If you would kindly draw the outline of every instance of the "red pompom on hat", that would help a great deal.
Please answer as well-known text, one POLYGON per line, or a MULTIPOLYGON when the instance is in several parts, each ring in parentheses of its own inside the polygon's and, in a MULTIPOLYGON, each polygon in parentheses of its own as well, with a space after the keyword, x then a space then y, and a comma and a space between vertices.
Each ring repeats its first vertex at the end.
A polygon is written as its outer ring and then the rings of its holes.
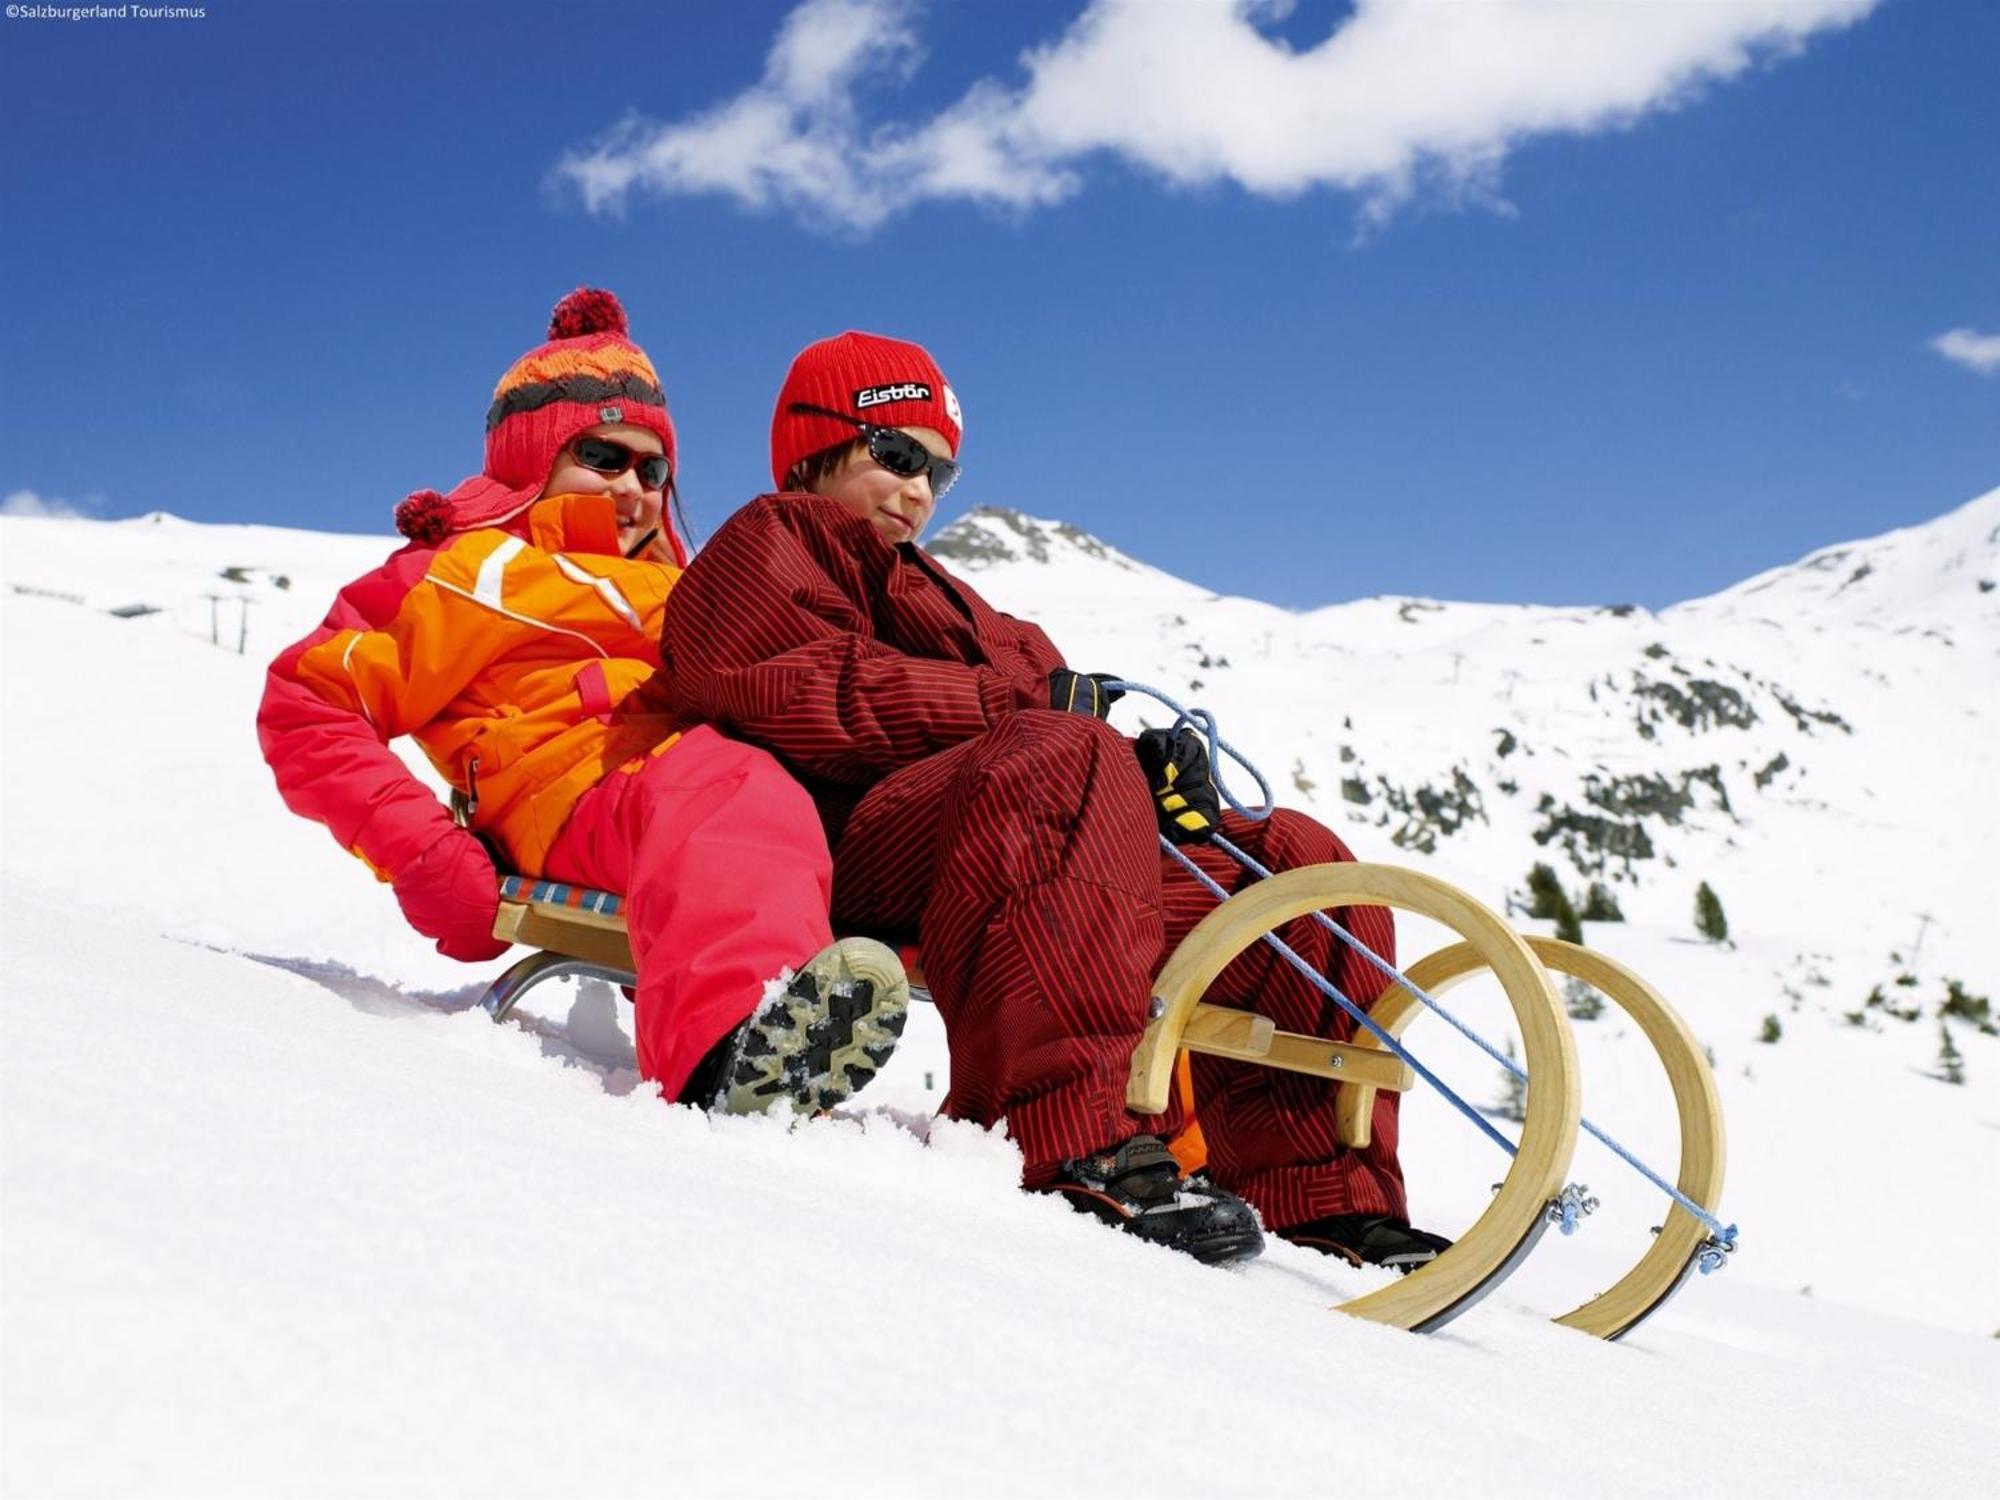
POLYGON ((452 503, 435 489, 423 489, 411 493, 395 508, 395 524, 400 533, 422 546, 436 546, 452 529, 452 503))
POLYGON ((817 406, 885 427, 927 427, 942 433, 956 456, 962 439, 963 421, 958 399, 930 354, 920 344, 852 330, 808 346, 795 358, 779 394, 772 420, 771 455, 774 486, 783 491, 794 468, 806 457, 855 441, 859 429, 838 419, 792 410, 798 404, 817 406))
MULTIPOLYGON (((548 341, 522 355, 499 380, 487 413, 484 471, 464 481, 446 497, 420 490, 396 509, 398 530, 431 546, 451 533, 506 522, 538 499, 563 448, 580 433, 601 425, 632 425, 655 431, 671 464, 678 468, 677 438, 657 373, 646 353, 630 340, 628 318, 617 296, 602 288, 579 287, 558 301, 550 316, 548 341)), ((668 521, 665 528, 675 557, 685 563, 687 548, 668 521)))
POLYGON ((598 288, 580 287, 560 300, 552 312, 548 335, 550 340, 572 339, 598 333, 611 333, 621 337, 629 337, 629 325, 623 306, 612 292, 598 288))

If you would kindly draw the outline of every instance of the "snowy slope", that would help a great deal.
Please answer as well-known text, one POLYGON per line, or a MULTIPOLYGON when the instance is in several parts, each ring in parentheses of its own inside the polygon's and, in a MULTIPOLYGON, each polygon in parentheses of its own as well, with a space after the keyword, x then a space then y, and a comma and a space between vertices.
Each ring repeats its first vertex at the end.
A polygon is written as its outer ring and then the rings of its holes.
MULTIPOLYGON (((1607 1208, 1444 1335, 1424 1341, 1322 1313, 1371 1282, 1282 1247, 1236 1273, 1192 1267, 1017 1194, 1005 1141, 924 1120, 946 1083, 942 1039, 928 1011, 885 1078, 843 1120, 714 1122, 646 1095, 608 995, 555 996, 506 1029, 465 1010, 490 971, 447 963, 400 927, 386 892, 274 797, 250 730, 264 659, 312 625, 336 585, 380 559, 386 539, 180 523, 0 519, 0 852, 7 982, 0 989, 0 1492, 13 1493, 1327 1493, 1361 1484, 1474 1492, 1980 1494, 2000 1489, 2000 1039, 1953 1021, 1967 1084, 1933 1079, 1944 980, 1992 995, 2000 965, 1985 854, 1994 844, 1996 492, 1927 526, 1829 552, 1660 615, 1373 599, 1304 614, 1208 594, 1052 522, 976 513, 942 543, 995 601, 1042 620, 1073 659, 1200 699, 1273 775, 1282 799, 1328 818, 1362 854, 1430 867, 1499 905, 1537 857, 1614 889, 1630 921, 1588 930, 1679 1002, 1714 1049, 1733 1145, 1726 1216, 1743 1224, 1744 1250, 1624 1345, 1604 1347, 1547 1324, 1641 1253, 1659 1201, 1601 1153, 1577 1163, 1607 1208), (1696 942, 1688 915, 1698 879, 1722 893, 1738 946, 1696 942), (1148 1449, 1199 1410, 1202 1440, 1148 1449)), ((1579 1025, 1588 1112, 1660 1164, 1673 1160, 1664 1081, 1611 1014, 1579 1025)), ((1496 1174, 1493 1152, 1433 1101, 1412 1096, 1407 1149, 1418 1216, 1449 1231, 1471 1221, 1496 1174)), ((1492 1066, 1419 1029, 1423 1053, 1477 1099, 1498 1094, 1492 1066)), ((1501 1033, 1497 1001, 1466 991, 1466 1009, 1501 1033)))

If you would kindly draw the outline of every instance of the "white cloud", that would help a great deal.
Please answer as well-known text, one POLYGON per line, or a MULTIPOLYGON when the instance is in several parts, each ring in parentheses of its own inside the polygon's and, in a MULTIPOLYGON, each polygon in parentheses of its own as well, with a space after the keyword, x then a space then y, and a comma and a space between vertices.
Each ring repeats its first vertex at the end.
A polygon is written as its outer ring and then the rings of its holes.
POLYGON ((23 488, 14 490, 0 500, 0 515, 20 517, 55 518, 86 518, 89 512, 79 506, 59 498, 46 498, 35 491, 23 488))
POLYGON ((633 192, 722 194, 754 208, 784 207, 816 226, 866 232, 926 199, 964 199, 1024 211, 1080 192, 1083 163, 1101 152, 1184 188, 1227 181, 1257 196, 1284 197, 1329 187, 1363 194, 1365 221, 1381 221, 1425 185, 1499 206, 1498 171, 1509 149, 1530 136, 1623 128, 1650 111, 1686 104, 1703 85, 1797 51, 1814 32, 1857 22, 1880 0, 1435 0, 1363 0, 1319 42, 1299 50, 1259 28, 1293 8, 1290 0, 1094 0, 1061 35, 1023 55, 1021 82, 987 78, 929 118, 869 122, 855 101, 882 97, 916 70, 919 0, 805 0, 784 20, 758 84, 700 114, 664 124, 631 117, 556 167, 594 212, 619 209, 633 192))
POLYGON ((1983 375, 1990 375, 2000 370, 2000 334, 1982 334, 1970 328, 1961 327, 1953 329, 1932 339, 1929 346, 1947 359, 1983 375))
POLYGON ((662 126, 629 116, 590 149, 566 155, 556 171, 577 186, 592 211, 618 208, 636 187, 663 193, 718 192, 757 208, 777 203, 859 227, 873 227, 889 209, 878 197, 884 147, 861 145, 863 128, 852 103, 863 78, 903 79, 918 60, 913 0, 809 0, 787 16, 768 55, 761 81, 735 98, 678 124, 662 126))

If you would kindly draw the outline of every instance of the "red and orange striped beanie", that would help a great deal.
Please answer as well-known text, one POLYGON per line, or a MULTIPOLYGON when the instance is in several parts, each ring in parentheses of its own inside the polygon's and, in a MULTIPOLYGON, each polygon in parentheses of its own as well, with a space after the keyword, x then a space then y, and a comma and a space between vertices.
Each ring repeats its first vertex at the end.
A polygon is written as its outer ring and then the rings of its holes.
POLYGON ((416 492, 397 507, 397 528, 417 542, 433 545, 449 533, 506 521, 537 498, 564 446, 579 433, 599 424, 625 423, 649 428, 659 434, 667 457, 678 466, 676 435, 657 373, 646 353, 630 340, 627 317, 616 295, 604 289, 582 287, 561 298, 552 312, 547 341, 518 358, 500 379, 487 413, 484 472, 462 483, 446 497, 429 490, 416 492))
POLYGON ((660 436, 670 461, 676 457, 676 438, 658 376, 646 353, 630 340, 626 314, 615 295, 603 289, 580 288, 563 298, 552 311, 548 341, 519 358, 498 382, 486 419, 486 474, 511 487, 545 482, 562 447, 578 433, 595 425, 620 422, 651 428, 660 436))

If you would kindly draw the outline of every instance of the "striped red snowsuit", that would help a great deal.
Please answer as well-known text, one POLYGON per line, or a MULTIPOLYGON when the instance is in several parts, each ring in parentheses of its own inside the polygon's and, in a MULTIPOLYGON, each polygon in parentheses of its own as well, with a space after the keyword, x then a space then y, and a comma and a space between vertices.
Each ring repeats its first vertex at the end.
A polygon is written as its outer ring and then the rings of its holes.
MULTIPOLYGON (((1003 1117, 1026 1158, 1028 1185, 1044 1183, 1064 1161, 1116 1143, 1148 1125, 1123 1108, 1130 1055, 1144 1027, 1152 974, 1214 900, 1159 849, 1151 797, 1128 740, 1096 718, 1048 709, 1048 674, 1064 661, 1039 628, 998 612, 915 545, 888 546, 868 523, 820 496, 763 496, 733 516, 699 554, 668 600, 662 653, 674 709, 774 751, 813 792, 834 850, 834 923, 916 940, 947 1027, 953 1067, 948 1112, 989 1125, 1003 1117)), ((1382 1093, 1370 1149, 1342 1150, 1334 1138, 1333 1086, 1316 1079, 1203 1058, 1196 1061, 1197 1097, 1213 1175, 1256 1205, 1272 1228, 1338 1212, 1404 1213, 1393 1093, 1382 1093)), ((1256 1006, 1288 1029, 1346 1038, 1351 1023, 1261 944, 1225 970, 1209 999, 1256 1006)), ((1304 816, 1281 811, 1260 825, 1228 814, 1224 832, 1274 868, 1353 857, 1333 834, 1304 816)), ((1361 1003, 1381 992, 1381 979, 1303 919, 1283 935, 1361 1003)), ((1345 914, 1356 934, 1387 955, 1394 940, 1388 912, 1360 907, 1345 914)), ((1242 876, 1221 854, 1201 849, 1195 858, 1228 889, 1242 876)))

